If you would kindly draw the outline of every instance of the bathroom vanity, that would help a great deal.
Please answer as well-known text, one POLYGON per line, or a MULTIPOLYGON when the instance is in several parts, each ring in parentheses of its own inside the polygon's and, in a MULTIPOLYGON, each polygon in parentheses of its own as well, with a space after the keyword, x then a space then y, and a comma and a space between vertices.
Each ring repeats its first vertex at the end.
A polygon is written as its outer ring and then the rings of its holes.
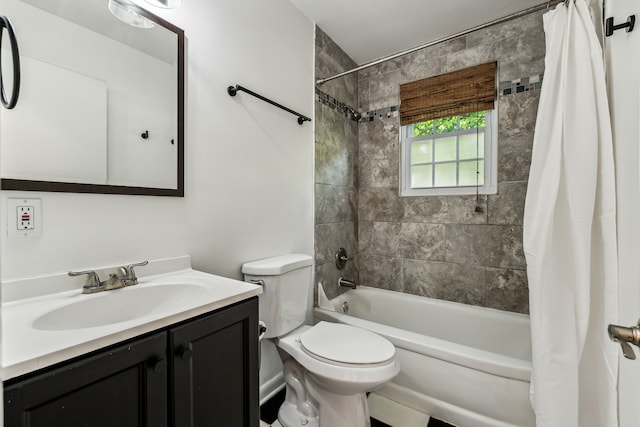
MULTIPOLYGON (((140 285, 94 295, 81 295, 79 289, 50 295, 14 301, 3 305, 5 347, 3 351, 4 408, 5 426, 106 426, 257 426, 259 417, 258 396, 258 295, 262 289, 254 285, 187 269, 140 279, 140 285), (156 310, 115 323, 100 322, 102 314, 91 305, 97 320, 87 326, 78 318, 73 328, 65 313, 78 314, 75 304, 83 308, 92 301, 111 303, 138 298, 139 293, 152 302, 156 310), (178 283, 184 283, 185 293, 180 294, 175 289, 178 283), (166 302, 154 295, 166 294, 170 301, 166 302)), ((111 304, 109 312, 117 312, 117 306, 111 304)), ((137 301, 143 313, 146 303, 137 301)))

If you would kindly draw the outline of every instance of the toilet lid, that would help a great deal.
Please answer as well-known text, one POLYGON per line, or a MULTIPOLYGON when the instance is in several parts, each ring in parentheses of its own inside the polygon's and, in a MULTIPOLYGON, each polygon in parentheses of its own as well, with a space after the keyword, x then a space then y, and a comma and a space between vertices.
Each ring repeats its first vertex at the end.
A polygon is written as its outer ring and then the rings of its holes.
POLYGON ((349 364, 373 364, 385 362, 391 359, 395 353, 395 347, 386 339, 367 330, 348 325, 327 322, 321 321, 300 336, 300 343, 306 351, 321 358, 337 362, 349 364))

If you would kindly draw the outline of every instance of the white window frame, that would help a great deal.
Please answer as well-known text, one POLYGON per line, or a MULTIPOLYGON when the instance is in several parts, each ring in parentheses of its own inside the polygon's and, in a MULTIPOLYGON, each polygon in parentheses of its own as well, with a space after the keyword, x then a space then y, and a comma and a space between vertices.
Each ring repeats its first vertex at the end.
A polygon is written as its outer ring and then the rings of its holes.
POLYGON ((400 196, 458 195, 497 194, 497 109, 489 111, 485 112, 484 145, 484 185, 478 186, 461 186, 443 187, 411 188, 411 144, 417 141, 432 140, 436 137, 443 137, 464 134, 476 131, 461 131, 435 135, 412 137, 413 129, 412 125, 401 126, 400 133, 400 196))

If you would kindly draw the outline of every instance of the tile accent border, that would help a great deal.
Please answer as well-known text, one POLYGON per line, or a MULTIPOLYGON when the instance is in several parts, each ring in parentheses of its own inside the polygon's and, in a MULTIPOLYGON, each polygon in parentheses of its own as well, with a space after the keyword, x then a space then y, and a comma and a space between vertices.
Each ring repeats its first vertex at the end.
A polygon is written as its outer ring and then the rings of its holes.
POLYGON ((368 122, 385 118, 398 117, 399 113, 399 106, 390 106, 392 107, 387 107, 367 112, 362 113, 362 118, 361 116, 360 122, 368 122))
POLYGON ((533 75, 510 81, 504 81, 499 83, 499 89, 498 93, 503 96, 528 91, 536 90, 540 90, 542 85, 543 75, 542 73, 533 75))
POLYGON ((349 109, 351 108, 357 112, 357 109, 351 107, 346 104, 339 101, 335 98, 328 94, 322 91, 318 88, 316 88, 316 101, 334 110, 341 115, 347 118, 351 117, 349 109))
MULTIPOLYGON (((518 93, 532 91, 541 89, 543 77, 543 73, 540 73, 509 81, 504 81, 499 83, 498 94, 501 96, 506 96, 518 93)), ((399 113, 399 106, 391 106, 379 109, 361 113, 361 118, 358 122, 369 122, 386 118, 397 117, 399 113)), ((316 89, 316 93, 321 93, 321 97, 326 97, 327 101, 319 100, 320 102, 333 108, 347 117, 348 113, 344 109, 345 104, 341 103, 330 96, 316 89)))

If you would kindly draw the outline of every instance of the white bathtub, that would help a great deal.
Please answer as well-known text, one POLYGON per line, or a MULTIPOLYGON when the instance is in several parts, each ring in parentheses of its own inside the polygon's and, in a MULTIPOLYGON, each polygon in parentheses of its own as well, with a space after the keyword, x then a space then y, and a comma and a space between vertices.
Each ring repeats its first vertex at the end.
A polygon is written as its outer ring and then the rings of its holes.
POLYGON ((529 383, 531 371, 531 346, 529 316, 361 286, 331 300, 336 311, 319 308, 314 309, 314 319, 344 323, 368 329, 385 337, 395 345, 402 370, 394 380, 375 392, 382 396, 461 427, 480 427, 535 426, 535 417, 529 402, 529 383), (342 313, 345 301, 348 305, 348 314, 342 313))

